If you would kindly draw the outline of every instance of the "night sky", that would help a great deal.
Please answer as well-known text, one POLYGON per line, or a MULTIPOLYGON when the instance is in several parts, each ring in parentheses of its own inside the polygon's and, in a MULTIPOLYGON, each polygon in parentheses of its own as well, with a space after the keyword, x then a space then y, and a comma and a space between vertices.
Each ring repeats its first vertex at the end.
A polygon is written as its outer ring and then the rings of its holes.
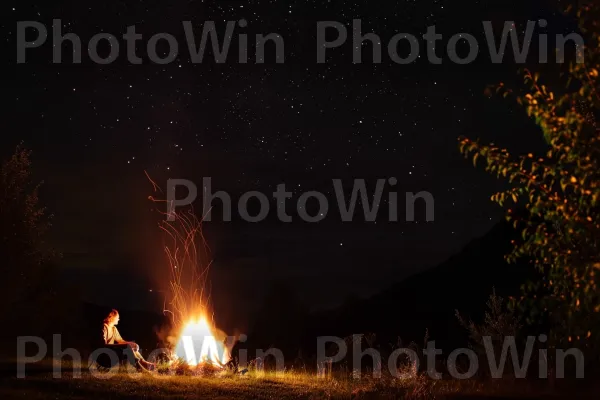
POLYGON ((317 189, 330 195, 330 213, 324 221, 308 225, 295 216, 293 223, 284 224, 273 218, 254 224, 243 221, 220 222, 218 217, 203 226, 215 258, 212 273, 213 302, 225 328, 245 326, 261 302, 266 289, 275 282, 286 281, 312 309, 335 306, 352 294, 368 296, 413 273, 440 263, 498 222, 503 212, 488 200, 499 183, 461 157, 456 142, 461 134, 520 150, 538 142, 532 123, 510 102, 484 94, 486 86, 501 81, 520 83, 515 63, 491 65, 483 37, 482 20, 502 21, 547 18, 550 32, 564 32, 567 25, 552 8, 537 1, 447 1, 433 0, 367 1, 191 1, 46 2, 8 1, 1 6, 6 51, 3 93, 15 108, 5 109, 1 150, 4 157, 22 140, 32 150, 37 179, 44 181, 43 200, 54 215, 51 243, 64 254, 60 262, 62 277, 82 291, 85 300, 109 306, 160 310, 166 270, 153 205, 146 198, 153 193, 144 170, 164 189, 168 178, 188 178, 200 184, 202 177, 211 177, 213 190, 227 190, 235 201, 244 191, 255 190, 270 194, 283 182, 297 196, 288 202, 290 211, 300 192, 317 189), (469 66, 449 63, 443 45, 438 46, 443 65, 430 65, 423 56, 411 65, 395 65, 385 53, 381 65, 370 63, 371 45, 363 46, 365 64, 353 65, 351 37, 343 47, 329 51, 327 64, 316 64, 316 21, 336 20, 350 27, 353 17, 363 20, 363 33, 375 32, 385 41, 400 31, 422 36, 430 24, 446 37, 465 31, 481 39, 481 56, 469 66), (64 44, 62 65, 53 64, 51 38, 44 46, 28 51, 26 64, 16 64, 16 21, 37 20, 51 29, 53 17, 62 19, 64 33, 77 33, 85 46, 92 35, 106 31, 119 37, 133 24, 146 41, 155 33, 169 32, 180 41, 179 57, 169 65, 152 65, 140 45, 141 65, 128 65, 124 44, 118 60, 108 66, 94 65, 84 53, 82 65, 71 64, 70 45, 64 44), (351 223, 342 223, 334 201, 332 178, 350 184, 354 178, 364 178, 372 190, 377 179, 396 177, 401 218, 405 192, 429 191, 435 197, 435 221, 426 223, 423 209, 417 213, 417 222, 388 222, 384 211, 377 222, 364 222, 360 215, 351 223), (238 64, 236 37, 227 63, 217 65, 209 52, 203 64, 191 64, 181 21, 192 20, 199 36, 203 21, 214 20, 221 35, 226 21, 248 20, 244 34, 278 33, 285 38, 285 64, 276 64, 273 51, 267 51, 265 64, 256 65, 251 51, 249 64, 238 64))

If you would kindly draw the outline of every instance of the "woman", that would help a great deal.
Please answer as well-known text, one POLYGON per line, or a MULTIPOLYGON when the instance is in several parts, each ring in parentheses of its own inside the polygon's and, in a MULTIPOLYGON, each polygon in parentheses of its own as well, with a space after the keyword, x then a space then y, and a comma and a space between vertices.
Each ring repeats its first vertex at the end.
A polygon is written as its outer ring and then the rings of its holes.
POLYGON ((152 370, 155 368, 155 364, 147 361, 143 357, 139 352, 139 347, 136 343, 125 341, 121 336, 116 326, 118 323, 120 318, 117 310, 113 309, 104 320, 103 333, 103 337, 105 345, 127 345, 131 350, 136 360, 136 365, 138 368, 152 370))

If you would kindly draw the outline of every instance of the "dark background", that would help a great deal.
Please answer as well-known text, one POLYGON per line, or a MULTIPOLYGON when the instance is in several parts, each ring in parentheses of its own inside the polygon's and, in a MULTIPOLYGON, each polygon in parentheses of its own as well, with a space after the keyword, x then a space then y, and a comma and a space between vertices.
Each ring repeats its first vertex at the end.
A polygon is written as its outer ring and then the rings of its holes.
MULTIPOLYGON (((296 195, 287 205, 290 214, 300 193, 315 189, 330 195, 330 215, 322 222, 307 225, 296 214, 289 225, 276 220, 273 203, 269 220, 254 224, 243 221, 220 222, 218 217, 203 226, 214 256, 211 278, 215 318, 224 331, 245 330, 253 323, 270 287, 284 284, 308 309, 321 310, 338 306, 353 296, 368 297, 409 276, 439 264, 497 224, 503 213, 488 200, 500 184, 458 154, 457 137, 464 135, 526 152, 540 147, 540 137, 532 123, 516 105, 485 93, 486 86, 503 81, 516 86, 522 81, 508 51, 505 64, 491 65, 481 22, 490 19, 500 30, 505 20, 548 19, 548 34, 571 32, 573 23, 562 17, 555 2, 535 1, 329 1, 188 1, 48 2, 10 1, 3 3, 1 28, 7 49, 4 53, 3 94, 12 108, 3 107, 2 155, 8 155, 21 140, 32 150, 36 177, 44 182, 41 198, 55 216, 50 241, 64 255, 60 262, 60 279, 78 289, 85 301, 110 307, 160 311, 167 286, 166 265, 153 204, 146 198, 153 193, 144 170, 164 189, 168 178, 189 178, 199 185, 203 177, 211 177, 213 190, 227 190, 235 201, 248 189, 270 194, 282 183, 296 195), (472 65, 455 65, 445 56, 445 39, 438 44, 438 55, 444 58, 443 65, 430 65, 424 55, 412 65, 395 65, 385 53, 382 65, 369 63, 370 45, 363 46, 364 64, 353 65, 351 38, 342 48, 330 50, 327 64, 316 63, 316 21, 336 20, 350 27, 353 17, 363 20, 363 33, 374 32, 382 37, 384 47, 391 36, 402 31, 421 36, 431 24, 446 38, 463 31, 479 38, 480 56, 472 65), (82 65, 72 65, 70 44, 63 45, 64 64, 52 64, 51 36, 42 48, 29 50, 26 64, 16 64, 16 21, 38 20, 51 30, 52 18, 62 18, 63 33, 75 32, 86 46, 90 37, 104 31, 120 37, 133 24, 146 42, 154 33, 167 32, 176 36, 180 44, 179 58, 169 65, 128 65, 123 41, 118 61, 108 66, 93 65, 84 52, 82 65), (279 32, 285 39, 286 63, 277 65, 268 51, 265 65, 247 64, 236 63, 237 45, 235 37, 227 64, 218 65, 208 56, 203 64, 191 64, 180 21, 192 20, 199 36, 204 20, 214 20, 222 33, 225 21, 248 20, 247 34, 279 32), (417 213, 417 222, 387 222, 385 202, 377 222, 364 222, 358 212, 354 222, 343 223, 336 208, 332 179, 366 179, 371 190, 379 178, 398 178, 399 216, 404 217, 404 192, 430 191, 435 199, 435 221, 426 223, 423 209, 417 213)), ((527 65, 537 69, 535 47, 527 65)))

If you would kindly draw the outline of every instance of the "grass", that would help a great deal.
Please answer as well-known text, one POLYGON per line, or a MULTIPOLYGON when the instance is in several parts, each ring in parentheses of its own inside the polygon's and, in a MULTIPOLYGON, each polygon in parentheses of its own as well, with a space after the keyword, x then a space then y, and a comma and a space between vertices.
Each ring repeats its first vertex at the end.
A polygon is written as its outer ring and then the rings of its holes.
POLYGON ((0 382, 0 398, 53 399, 59 398, 80 399, 98 398, 107 399, 132 399, 136 398, 157 399, 181 399, 196 398, 220 400, 230 399, 379 399, 482 398, 487 395, 496 398, 539 398, 542 394, 553 398, 551 391, 532 386, 530 382, 517 380, 509 382, 503 380, 484 382, 473 380, 464 381, 448 380, 434 381, 422 376, 403 380, 388 377, 353 379, 346 373, 332 378, 319 378, 312 374, 289 371, 279 375, 272 373, 257 374, 254 370, 244 375, 229 373, 211 377, 150 374, 142 374, 126 368, 106 379, 96 377, 86 368, 82 368, 81 379, 73 376, 73 365, 61 364, 63 370, 61 378, 52 378, 52 363, 42 363, 34 366, 24 379, 17 379, 14 371, 5 370, 0 382))

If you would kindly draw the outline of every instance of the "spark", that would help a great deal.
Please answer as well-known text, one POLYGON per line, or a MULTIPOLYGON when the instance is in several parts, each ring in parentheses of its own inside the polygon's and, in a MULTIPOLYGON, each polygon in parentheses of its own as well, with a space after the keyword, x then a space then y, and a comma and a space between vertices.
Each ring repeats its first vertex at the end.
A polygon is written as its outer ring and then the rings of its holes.
MULTIPOLYGON (((203 234, 202 225, 205 215, 199 219, 192 206, 176 212, 171 201, 158 199, 149 195, 149 199, 155 203, 166 203, 166 211, 158 210, 162 217, 158 225, 164 236, 163 250, 166 256, 170 275, 169 288, 165 301, 163 313, 170 313, 178 339, 174 354, 194 367, 207 362, 217 366, 222 366, 229 361, 229 350, 221 340, 226 336, 215 329, 210 307, 211 299, 208 276, 212 261, 211 250, 203 234), (195 351, 193 344, 199 341, 202 343, 200 351, 195 351)), ((150 177, 148 173, 144 171, 155 192, 163 191, 150 177)))

